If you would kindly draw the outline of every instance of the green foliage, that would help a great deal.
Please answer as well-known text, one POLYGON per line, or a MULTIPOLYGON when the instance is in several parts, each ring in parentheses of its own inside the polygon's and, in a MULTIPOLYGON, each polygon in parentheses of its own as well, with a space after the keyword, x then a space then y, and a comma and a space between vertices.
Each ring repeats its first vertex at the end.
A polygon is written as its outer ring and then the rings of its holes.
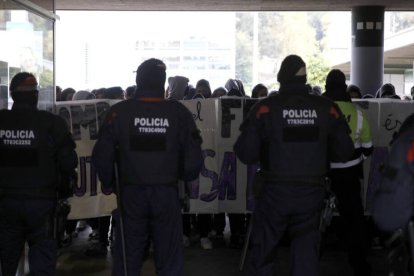
POLYGON ((280 53, 280 57, 282 59, 288 55, 292 54, 296 54, 304 58, 311 56, 317 51, 317 48, 315 31, 309 24, 307 13, 300 12, 294 12, 290 13, 283 13, 283 20, 281 24, 283 32, 280 33, 278 37, 279 40, 282 44, 282 50, 280 53))
POLYGON ((307 61, 307 82, 313 86, 317 85, 323 88, 325 85, 326 76, 330 70, 329 66, 328 66, 326 61, 320 56, 322 55, 314 55, 310 57, 309 57, 307 61))
MULTIPOLYGON (((258 83, 264 83, 269 89, 273 89, 278 86, 276 78, 278 67, 283 59, 288 55, 293 54, 301 56, 307 64, 308 80, 309 84, 324 87, 326 76, 330 69, 328 63, 324 58, 325 43, 327 30, 329 26, 330 18, 328 13, 304 12, 260 12, 258 15, 258 46, 259 50, 257 63, 258 77, 258 83)), ((240 79, 248 86, 253 86, 257 83, 251 83, 253 78, 253 40, 255 26, 253 13, 238 13, 236 16, 237 20, 236 27, 236 77, 240 79)))
POLYGON ((53 71, 46 69, 45 69, 40 73, 39 80, 41 87, 53 86, 53 71))

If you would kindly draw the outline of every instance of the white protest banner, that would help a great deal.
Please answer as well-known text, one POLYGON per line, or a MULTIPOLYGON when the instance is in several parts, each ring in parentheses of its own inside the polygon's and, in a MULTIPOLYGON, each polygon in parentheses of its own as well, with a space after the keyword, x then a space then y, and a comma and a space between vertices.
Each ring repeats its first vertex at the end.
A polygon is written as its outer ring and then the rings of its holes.
POLYGON ((414 110, 414 103, 410 101, 404 101, 393 99, 373 99, 360 103, 365 106, 371 129, 374 148, 373 155, 364 162, 364 176, 365 207, 368 212, 370 210, 375 191, 377 188, 381 179, 380 172, 380 167, 385 161, 388 155, 389 145, 395 132, 398 131, 402 123, 414 110))
POLYGON ((223 97, 219 102, 219 125, 218 142, 216 150, 218 153, 218 161, 221 165, 219 180, 219 204, 220 210, 224 210, 231 213, 244 213, 248 210, 252 210, 253 204, 252 187, 255 171, 258 166, 249 166, 247 167, 238 160, 233 150, 234 143, 239 135, 239 128, 251 107, 258 100, 244 98, 232 97, 223 97), (251 167, 255 168, 252 171, 251 167))
MULTIPOLYGON (((252 211, 254 204, 252 190, 253 181, 257 165, 247 167, 238 160, 233 151, 233 146, 239 134, 239 127, 251 107, 257 100, 231 97, 217 99, 193 100, 181 102, 190 110, 204 140, 202 146, 204 161, 204 165, 198 179, 186 184, 190 187, 190 213, 216 213, 220 212, 241 213, 252 211)), ((72 208, 70 218, 75 219, 94 217, 109 215, 116 206, 116 201, 111 189, 102 189, 91 162, 91 154, 100 126, 109 107, 119 101, 109 100, 60 102, 56 104, 56 113, 61 116, 67 121, 77 145, 77 151, 79 158, 78 181, 74 191, 74 197, 70 199, 72 208)), ((374 153, 364 164, 364 193, 365 204, 368 209, 372 201, 373 194, 380 180, 378 168, 388 153, 388 145, 394 132, 398 130, 405 118, 412 113, 414 103, 404 101, 381 99, 361 100, 355 101, 364 108, 367 114, 371 128, 374 145, 374 153)))
POLYGON ((210 99, 204 99, 202 100, 195 100, 181 101, 190 111, 193 115, 196 124, 200 131, 203 140, 202 149, 204 160, 204 164, 202 170, 198 179, 188 183, 190 195, 190 212, 210 213, 213 212, 218 211, 218 205, 216 200, 212 200, 210 195, 216 191, 216 182, 213 174, 219 170, 219 165, 217 161, 217 157, 215 151, 217 143, 216 136, 217 138, 218 112, 218 102, 210 99))
POLYGON ((110 215, 116 204, 116 199, 111 190, 102 189, 91 161, 92 150, 98 135, 99 127, 102 123, 105 115, 110 106, 115 102, 107 101, 90 100, 92 101, 82 101, 58 102, 55 109, 57 114, 65 119, 69 127, 77 146, 76 150, 79 158, 78 173, 78 179, 76 187, 74 189, 74 196, 69 200, 71 205, 71 212, 69 216, 70 219, 77 219, 95 217, 110 215))
POLYGON ((221 212, 242 213, 246 212, 246 206, 252 206, 252 196, 245 196, 252 193, 247 192, 248 180, 253 181, 253 173, 249 178, 247 168, 236 157, 233 151, 233 146, 236 139, 239 134, 239 127, 251 105, 255 103, 256 100, 232 97, 218 99, 193 100, 181 102, 192 112, 196 123, 201 132, 203 140, 202 146, 204 161, 204 165, 198 179, 189 183, 190 191, 190 213, 216 213, 221 212))

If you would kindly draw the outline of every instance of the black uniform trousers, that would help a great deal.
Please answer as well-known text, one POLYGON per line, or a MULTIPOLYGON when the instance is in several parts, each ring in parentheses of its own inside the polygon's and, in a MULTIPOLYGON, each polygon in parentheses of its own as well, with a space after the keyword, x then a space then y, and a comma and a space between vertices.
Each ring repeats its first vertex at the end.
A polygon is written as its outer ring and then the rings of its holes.
POLYGON ((56 274, 57 248, 57 243, 53 238, 52 226, 50 218, 55 209, 55 200, 41 199, 8 198, 4 197, 0 199, 0 255, 2 263, 3 272, 3 276, 14 276, 24 249, 25 241, 29 246, 28 259, 30 274, 34 276, 40 275, 44 276, 56 274))
POLYGON ((291 238, 291 275, 296 276, 318 276, 318 269, 319 249, 321 236, 318 228, 319 224, 319 216, 322 205, 325 192, 324 188, 320 185, 280 184, 273 183, 264 185, 260 196, 256 197, 255 208, 253 214, 253 224, 251 242, 252 247, 249 256, 248 274, 257 276, 268 275, 274 275, 274 265, 276 257, 277 247, 286 230, 289 231, 291 238))
MULTIPOLYGON (((151 238, 154 246, 154 256, 157 275, 164 276, 179 276, 183 275, 183 238, 181 206, 178 197, 177 187, 164 185, 128 185, 123 187, 121 198, 123 206, 123 218, 124 226, 128 275, 140 275, 146 252, 145 249, 148 243, 148 239, 151 238)), ((112 272, 114 276, 124 275, 122 252, 121 236, 119 224, 119 212, 114 212, 113 216, 116 224, 113 268, 112 272)))
POLYGON ((338 200, 338 209, 340 216, 341 226, 340 228, 343 232, 342 236, 347 247, 349 259, 349 261, 354 270, 354 274, 358 276, 360 275, 369 276, 370 274, 370 269, 366 259, 368 248, 367 233, 365 225, 364 211, 361 194, 360 168, 358 165, 347 168, 331 169, 329 176, 332 182, 332 189, 338 200))

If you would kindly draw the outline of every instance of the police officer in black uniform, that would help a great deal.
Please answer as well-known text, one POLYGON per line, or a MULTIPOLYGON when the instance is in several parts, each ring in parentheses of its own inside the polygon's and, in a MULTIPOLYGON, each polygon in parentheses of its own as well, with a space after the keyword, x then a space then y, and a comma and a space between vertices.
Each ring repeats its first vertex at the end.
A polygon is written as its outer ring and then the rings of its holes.
MULTIPOLYGON (((100 130, 99 137, 93 151, 93 163, 96 168, 102 185, 113 186, 114 162, 118 163, 119 168, 120 186, 118 193, 122 205, 126 248, 126 265, 129 274, 139 275, 142 267, 148 237, 152 237, 155 253, 155 263, 157 275, 183 275, 183 253, 181 208, 177 191, 177 183, 179 179, 189 181, 197 178, 202 167, 201 138, 190 111, 176 100, 164 100, 164 87, 166 76, 166 68, 164 63, 157 59, 148 59, 138 67, 136 78, 137 89, 134 98, 116 104, 112 106, 104 123, 100 130)), ((116 223, 113 275, 124 275, 120 228, 116 223)), ((115 217, 116 222, 120 221, 117 213, 115 217)))
POLYGON ((286 229, 291 237, 291 258, 292 276, 318 276, 318 261, 320 234, 318 229, 320 212, 325 192, 323 181, 331 160, 346 160, 352 156, 354 148, 349 134, 350 130, 337 105, 330 100, 310 94, 306 85, 306 65, 299 56, 291 55, 284 59, 277 77, 280 84, 280 90, 277 95, 263 99, 254 106, 240 128, 241 133, 235 144, 234 149, 239 159, 246 164, 255 164, 260 161, 261 171, 259 175, 263 183, 257 196, 253 215, 252 244, 248 267, 249 275, 273 275, 276 248, 286 229))
POLYGON ((57 256, 57 243, 53 236, 53 227, 52 223, 56 205, 57 192, 66 192, 70 187, 65 186, 59 180, 62 175, 68 176, 73 174, 78 162, 74 143, 65 121, 58 116, 48 112, 37 110, 38 92, 38 85, 34 76, 30 73, 22 72, 13 77, 10 86, 11 96, 14 102, 11 110, 0 110, 0 254, 4 276, 15 275, 20 257, 24 249, 25 241, 29 246, 28 258, 30 275, 55 275, 55 271, 57 256))

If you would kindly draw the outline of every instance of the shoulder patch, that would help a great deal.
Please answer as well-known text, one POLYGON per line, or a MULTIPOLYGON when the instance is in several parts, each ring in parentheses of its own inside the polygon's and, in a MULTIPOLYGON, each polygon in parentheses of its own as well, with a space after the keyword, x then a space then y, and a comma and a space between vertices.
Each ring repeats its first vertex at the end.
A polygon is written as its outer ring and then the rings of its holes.
POLYGON ((267 113, 271 112, 270 111, 269 107, 266 105, 261 105, 256 113, 256 118, 260 118, 261 115, 267 113))
POLYGON ((337 119, 340 117, 338 112, 336 108, 332 106, 329 111, 329 114, 336 118, 337 119))
POLYGON ((406 160, 409 162, 413 162, 414 160, 414 141, 410 143, 410 146, 407 152, 406 160))
POLYGON ((117 117, 117 113, 114 111, 113 111, 109 114, 108 115, 106 121, 108 124, 111 124, 113 120, 117 117))

